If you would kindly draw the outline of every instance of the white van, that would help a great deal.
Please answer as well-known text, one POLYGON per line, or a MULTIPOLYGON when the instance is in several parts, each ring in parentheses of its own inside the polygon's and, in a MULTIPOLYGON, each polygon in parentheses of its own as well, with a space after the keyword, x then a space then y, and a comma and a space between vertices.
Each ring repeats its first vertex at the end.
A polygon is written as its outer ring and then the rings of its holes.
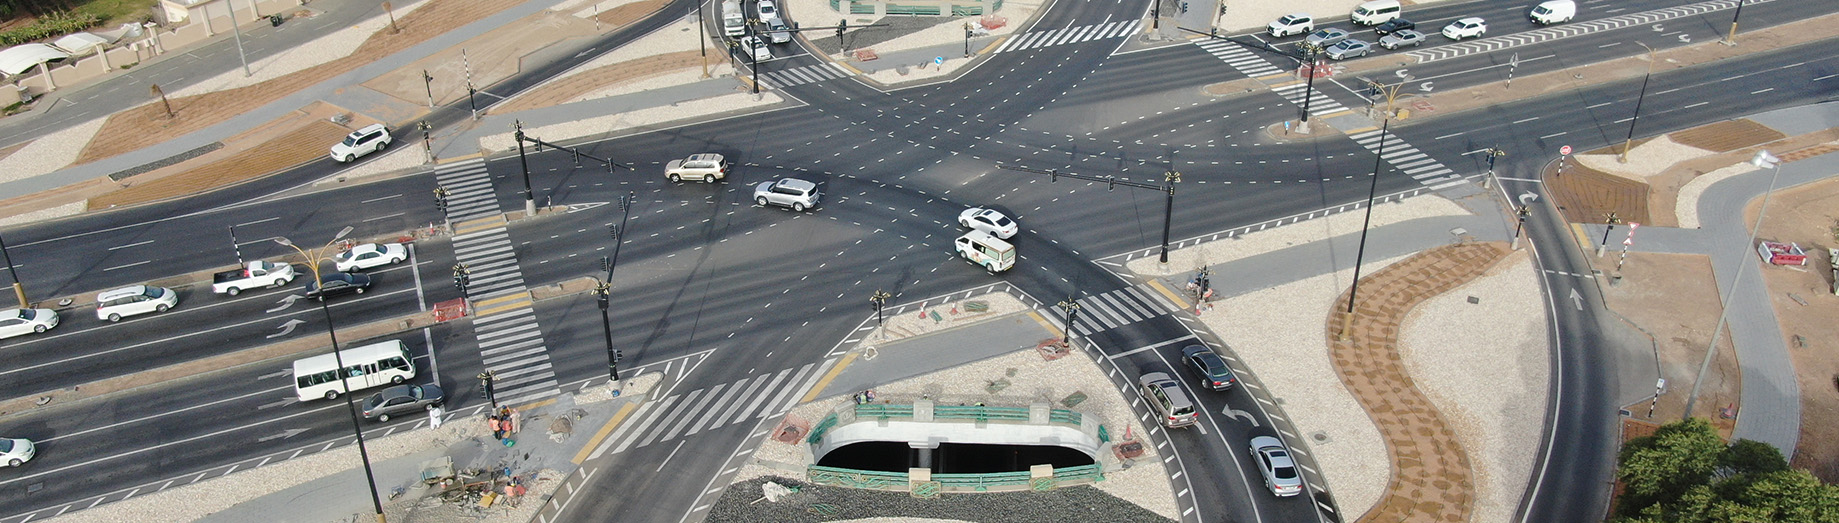
POLYGON ((738 1, 730 0, 722 3, 722 18, 724 30, 724 34, 731 37, 744 35, 746 32, 746 24, 740 3, 738 1))
POLYGON ((384 342, 344 349, 335 354, 325 354, 306 358, 292 362, 297 396, 302 402, 318 398, 332 399, 347 391, 341 382, 348 381, 352 390, 403 383, 417 375, 413 360, 402 340, 392 340, 384 342), (342 380, 339 365, 341 359, 344 366, 342 380))
POLYGON ((1400 17, 1402 8, 1398 0, 1371 0, 1358 5, 1352 12, 1351 18, 1354 23, 1368 26, 1377 25, 1400 17))
POLYGON ((981 266, 992 275, 1009 269, 1014 265, 1015 251, 1012 245, 986 232, 973 230, 955 240, 955 248, 959 254, 972 264, 981 266))
POLYGON ((1575 16, 1576 6, 1574 0, 1549 0, 1539 4, 1532 9, 1529 14, 1531 21, 1543 25, 1548 25, 1570 21, 1575 16))

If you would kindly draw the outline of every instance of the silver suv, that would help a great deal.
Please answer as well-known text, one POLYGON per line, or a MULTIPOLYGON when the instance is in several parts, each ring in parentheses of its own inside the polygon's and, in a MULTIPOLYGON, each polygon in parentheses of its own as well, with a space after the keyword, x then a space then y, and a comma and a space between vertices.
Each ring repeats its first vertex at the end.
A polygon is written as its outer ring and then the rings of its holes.
POLYGON ((685 159, 670 161, 666 167, 666 177, 673 182, 681 182, 685 179, 698 180, 709 183, 725 178, 730 168, 723 155, 714 153, 693 154, 685 159))
POLYGON ((760 206, 776 205, 788 207, 795 211, 801 212, 816 206, 821 196, 816 184, 795 178, 785 178, 772 182, 762 182, 754 188, 754 199, 760 206))
POLYGON ((1140 392, 1160 419, 1160 423, 1169 428, 1184 427, 1196 424, 1198 420, 1198 415, 1190 398, 1175 380, 1165 373, 1159 372, 1152 372, 1139 376, 1140 392))

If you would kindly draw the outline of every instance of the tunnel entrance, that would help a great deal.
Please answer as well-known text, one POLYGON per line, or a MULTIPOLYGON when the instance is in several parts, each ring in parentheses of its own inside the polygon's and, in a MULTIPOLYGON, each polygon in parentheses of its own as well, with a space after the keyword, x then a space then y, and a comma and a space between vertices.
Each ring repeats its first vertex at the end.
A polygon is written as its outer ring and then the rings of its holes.
POLYGON ((929 468, 935 473, 975 473, 1026 472, 1034 465, 1052 465, 1055 469, 1096 464, 1091 456, 1073 448, 1046 445, 940 443, 936 449, 914 448, 903 442, 869 441, 849 444, 829 451, 818 462, 818 466, 903 473, 912 468, 929 468))

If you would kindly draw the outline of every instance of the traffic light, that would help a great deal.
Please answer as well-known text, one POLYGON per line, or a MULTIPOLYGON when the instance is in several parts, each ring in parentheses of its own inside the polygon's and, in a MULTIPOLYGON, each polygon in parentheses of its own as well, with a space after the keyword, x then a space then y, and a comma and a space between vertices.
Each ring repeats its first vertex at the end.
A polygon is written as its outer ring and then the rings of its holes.
POLYGON ((494 409, 498 406, 495 397, 494 383, 495 379, 495 372, 488 370, 476 376, 481 380, 478 390, 481 392, 481 399, 486 399, 494 409))
POLYGON ((456 263, 453 268, 454 278, 455 285, 462 294, 465 294, 470 281, 470 276, 469 271, 464 264, 460 264, 456 263))
POLYGON ((845 19, 840 20, 836 30, 837 34, 837 38, 840 40, 843 34, 847 28, 847 20, 845 19))
POLYGON ((444 215, 446 213, 448 204, 447 199, 449 192, 442 187, 438 187, 433 190, 436 202, 437 210, 444 215))

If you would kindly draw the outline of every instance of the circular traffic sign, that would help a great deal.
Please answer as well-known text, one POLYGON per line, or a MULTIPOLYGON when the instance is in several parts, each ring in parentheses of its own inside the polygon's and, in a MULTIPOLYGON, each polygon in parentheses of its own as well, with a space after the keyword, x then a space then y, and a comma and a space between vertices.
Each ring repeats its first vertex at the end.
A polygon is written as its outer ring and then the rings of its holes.
POLYGON ((1571 146, 1567 145, 1561 147, 1560 151, 1561 155, 1570 155, 1572 151, 1571 146))

